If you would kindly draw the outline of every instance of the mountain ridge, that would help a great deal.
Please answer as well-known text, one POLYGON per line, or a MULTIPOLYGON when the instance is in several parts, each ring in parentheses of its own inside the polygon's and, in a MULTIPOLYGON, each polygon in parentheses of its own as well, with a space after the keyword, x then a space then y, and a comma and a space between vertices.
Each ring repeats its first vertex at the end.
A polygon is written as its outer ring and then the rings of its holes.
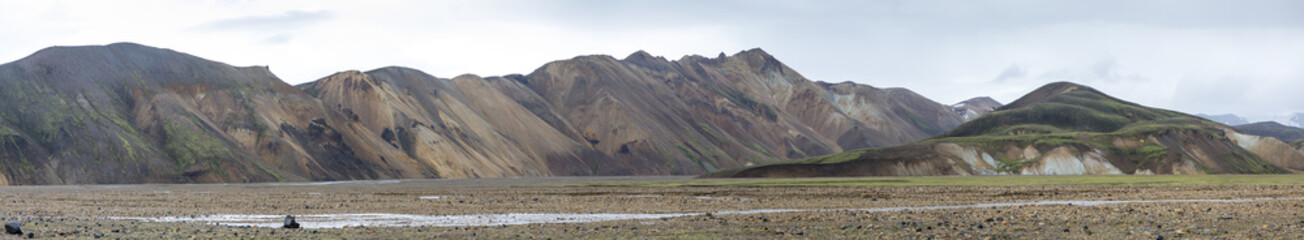
POLYGON ((1304 129, 1289 126, 1273 121, 1268 121, 1234 126, 1239 131, 1249 134, 1274 138, 1284 142, 1296 142, 1297 140, 1304 139, 1304 129))
POLYGON ((482 77, 469 74, 444 79, 411 68, 392 66, 363 71, 349 69, 295 87, 283 82, 264 66, 237 67, 172 50, 131 43, 116 43, 103 46, 51 47, 0 66, 0 100, 14 103, 0 108, 0 178, 3 184, 191 183, 437 178, 604 175, 690 175, 720 169, 815 156, 866 147, 888 146, 920 139, 951 129, 963 121, 947 107, 905 89, 881 89, 861 84, 829 84, 808 80, 759 48, 711 58, 691 54, 672 61, 639 50, 620 60, 606 55, 588 55, 550 62, 527 74, 482 77))

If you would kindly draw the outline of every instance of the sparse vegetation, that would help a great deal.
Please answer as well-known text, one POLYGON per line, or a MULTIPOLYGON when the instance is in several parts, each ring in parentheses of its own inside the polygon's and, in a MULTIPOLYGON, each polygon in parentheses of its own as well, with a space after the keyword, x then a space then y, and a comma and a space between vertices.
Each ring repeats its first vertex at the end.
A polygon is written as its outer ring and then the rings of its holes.
POLYGON ((1026 159, 1011 159, 997 158, 998 162, 997 171, 1005 173, 1018 174, 1021 169, 1027 164, 1041 160, 1040 158, 1026 159))
POLYGON ((17 136, 19 133, 15 130, 4 125, 3 122, 0 122, 0 137, 15 136, 17 136))
POLYGON ((772 122, 777 120, 777 115, 769 105, 755 101, 747 96, 743 93, 734 89, 726 87, 712 87, 712 89, 735 105, 748 110, 754 114, 772 122))
POLYGON ((898 111, 904 114, 911 122, 914 126, 924 132, 930 133, 934 133, 940 131, 936 127, 912 113, 912 112, 905 109, 898 109, 898 111))
POLYGON ((854 150, 837 154, 833 154, 808 158, 799 161, 805 163, 824 164, 837 163, 845 162, 857 159, 868 151, 862 150, 854 150))
POLYGON ((170 122, 163 123, 164 144, 163 149, 169 153, 176 161, 178 168, 183 168, 201 160, 208 161, 218 161, 223 157, 229 155, 225 148, 220 141, 204 134, 194 132, 180 123, 170 122))

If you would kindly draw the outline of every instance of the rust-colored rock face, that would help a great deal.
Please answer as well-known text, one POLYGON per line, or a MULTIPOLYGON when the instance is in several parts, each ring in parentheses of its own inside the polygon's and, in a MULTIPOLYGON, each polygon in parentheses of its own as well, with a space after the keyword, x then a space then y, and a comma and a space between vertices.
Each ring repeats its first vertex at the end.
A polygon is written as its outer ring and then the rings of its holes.
POLYGON ((529 74, 485 78, 469 75, 441 79, 413 69, 390 67, 365 72, 345 71, 296 87, 284 83, 264 67, 235 67, 174 51, 127 43, 104 46, 53 47, 0 68, 0 131, 0 184, 50 184, 231 182, 539 176, 700 174, 713 170, 829 154, 857 148, 889 146, 918 140, 952 129, 964 120, 950 108, 903 89, 883 89, 848 83, 832 84, 809 81, 759 49, 713 58, 688 56, 674 62, 639 51, 622 60, 606 56, 586 56, 550 63, 529 74))
POLYGON ((761 50, 755 49, 733 55, 714 58, 688 56, 674 62, 639 51, 621 60, 606 56, 587 56, 550 63, 526 76, 515 76, 492 81, 501 90, 542 118, 549 119, 552 126, 606 154, 622 165, 631 166, 632 174, 698 174, 718 169, 835 153, 850 149, 895 145, 927 137, 957 126, 962 121, 945 106, 903 89, 881 89, 849 83, 833 84, 809 81, 761 50))

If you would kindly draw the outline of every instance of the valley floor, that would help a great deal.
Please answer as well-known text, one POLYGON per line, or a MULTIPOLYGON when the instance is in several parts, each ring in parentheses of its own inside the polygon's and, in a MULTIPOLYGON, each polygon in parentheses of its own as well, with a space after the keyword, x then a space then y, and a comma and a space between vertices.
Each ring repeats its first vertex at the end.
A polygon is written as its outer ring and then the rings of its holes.
POLYGON ((903 239, 1023 239, 1034 238, 1101 239, 1215 239, 1303 239, 1304 227, 1304 175, 1227 175, 1215 176, 1016 177, 831 178, 774 180, 698 179, 683 177, 604 177, 373 181, 284 184, 38 186, 0 188, 0 216, 5 222, 21 220, 25 231, 38 238, 63 237, 122 239, 188 238, 209 239, 253 238, 328 239, 342 238, 459 239, 580 239, 601 238, 666 239, 873 238, 903 239), (287 229, 249 226, 279 226, 281 215, 298 215, 307 229, 287 229), (483 214, 546 213, 542 220, 516 215, 487 215, 483 214), (219 214, 272 215, 259 219, 234 216, 212 217, 219 214), (364 213, 396 214, 401 217, 359 217, 364 213), (589 222, 595 215, 617 220, 589 222), (334 225, 314 221, 332 219, 334 225), (571 223, 537 223, 567 221, 571 223))

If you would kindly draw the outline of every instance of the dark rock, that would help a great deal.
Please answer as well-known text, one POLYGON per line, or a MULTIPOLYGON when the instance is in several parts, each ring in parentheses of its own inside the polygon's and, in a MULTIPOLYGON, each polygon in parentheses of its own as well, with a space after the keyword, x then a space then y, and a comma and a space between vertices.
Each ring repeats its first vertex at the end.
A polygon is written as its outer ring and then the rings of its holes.
POLYGON ((1221 220, 1230 220, 1234 218, 1233 216, 1229 215, 1223 215, 1218 218, 1221 220))
POLYGON ((1158 240, 1162 240, 1165 238, 1161 235, 1156 235, 1156 238, 1154 239, 1158 240))
POLYGON ((287 215, 284 220, 283 228, 294 229, 296 229, 300 228, 300 224, 296 222, 294 217, 292 216, 287 215))
POLYGON ((23 232, 21 228, 21 222, 17 221, 14 221, 6 223, 4 227, 7 234, 17 235, 21 235, 23 232))

